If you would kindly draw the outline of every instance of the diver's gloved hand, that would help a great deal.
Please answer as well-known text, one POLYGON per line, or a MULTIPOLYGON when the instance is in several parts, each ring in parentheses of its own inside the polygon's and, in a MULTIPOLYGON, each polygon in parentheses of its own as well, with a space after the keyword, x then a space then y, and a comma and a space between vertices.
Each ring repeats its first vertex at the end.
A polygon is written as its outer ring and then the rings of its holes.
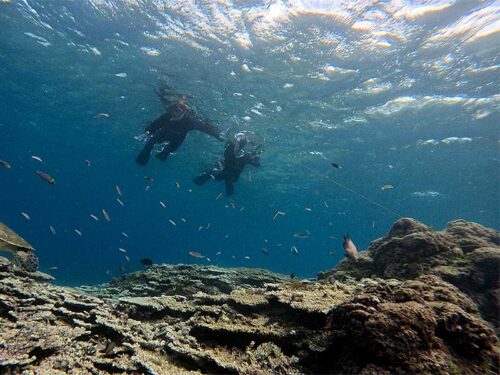
POLYGON ((137 140, 141 142, 146 142, 150 139, 152 135, 148 132, 147 131, 145 132, 140 134, 134 137, 137 140))

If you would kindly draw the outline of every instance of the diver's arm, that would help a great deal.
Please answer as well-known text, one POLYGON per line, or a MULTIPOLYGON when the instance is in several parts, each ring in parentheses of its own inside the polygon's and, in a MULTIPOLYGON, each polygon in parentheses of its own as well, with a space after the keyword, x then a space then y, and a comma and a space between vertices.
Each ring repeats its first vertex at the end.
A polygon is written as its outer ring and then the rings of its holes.
POLYGON ((215 138, 220 141, 222 141, 223 140, 221 132, 216 126, 205 120, 196 119, 192 119, 193 128, 197 130, 201 131, 215 138))
POLYGON ((156 119, 149 124, 144 130, 150 134, 153 134, 161 128, 168 124, 170 120, 171 115, 167 113, 164 113, 156 119))

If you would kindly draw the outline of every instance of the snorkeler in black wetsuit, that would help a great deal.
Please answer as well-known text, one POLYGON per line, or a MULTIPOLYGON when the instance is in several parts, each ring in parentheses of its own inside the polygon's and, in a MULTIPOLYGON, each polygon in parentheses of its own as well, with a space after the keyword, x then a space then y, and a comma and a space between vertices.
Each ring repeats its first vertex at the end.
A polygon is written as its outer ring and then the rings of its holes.
MULTIPOLYGON (((140 141, 146 140, 146 144, 136 159, 137 163, 143 165, 147 164, 152 150, 155 144, 166 142, 169 143, 155 156, 162 161, 165 161, 169 155, 180 147, 189 132, 193 130, 201 131, 221 141, 222 139, 219 129, 205 120, 202 120, 196 116, 193 110, 187 105, 187 96, 182 96, 173 103, 166 105, 166 113, 163 114, 147 126, 144 133, 136 137, 140 141)), ((166 104, 164 101, 165 96, 157 92, 161 100, 166 104)))
POLYGON ((224 152, 224 160, 219 163, 219 167, 210 172, 198 176, 193 179, 194 183, 198 185, 202 185, 212 178, 216 180, 225 180, 226 195, 229 196, 234 194, 234 184, 238 179, 244 168, 248 163, 258 168, 260 165, 260 157, 256 151, 248 152, 244 150, 247 140, 244 133, 239 133, 235 135, 235 139, 228 142, 224 152))

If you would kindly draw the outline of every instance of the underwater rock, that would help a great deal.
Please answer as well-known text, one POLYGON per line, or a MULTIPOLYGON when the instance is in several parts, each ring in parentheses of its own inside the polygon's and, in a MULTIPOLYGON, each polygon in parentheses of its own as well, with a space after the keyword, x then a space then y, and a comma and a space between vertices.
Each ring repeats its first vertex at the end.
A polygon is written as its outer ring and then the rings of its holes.
POLYGON ((360 261, 355 263, 344 260, 334 270, 321 273, 317 276, 321 280, 346 280, 352 278, 357 280, 368 277, 394 278, 402 280, 413 279, 423 275, 436 275, 456 286, 476 302, 483 317, 499 330, 500 287, 500 233, 475 223, 458 220, 450 222, 444 231, 435 231, 413 219, 403 218, 396 222, 385 237, 373 241, 367 251, 360 252, 360 261))
POLYGON ((388 235, 373 242, 367 251, 360 252, 358 262, 342 261, 335 270, 321 273, 318 281, 293 279, 264 270, 190 265, 154 265, 144 270, 128 274, 107 284, 70 288, 49 284, 49 275, 21 271, 10 266, 10 262, 0 257, 0 373, 101 374, 115 373, 154 374, 354 374, 428 373, 439 374, 497 374, 499 370, 500 343, 494 329, 498 327, 498 311, 500 251, 496 232, 473 223, 454 221, 443 231, 435 231, 413 219, 402 219, 394 224, 388 235))

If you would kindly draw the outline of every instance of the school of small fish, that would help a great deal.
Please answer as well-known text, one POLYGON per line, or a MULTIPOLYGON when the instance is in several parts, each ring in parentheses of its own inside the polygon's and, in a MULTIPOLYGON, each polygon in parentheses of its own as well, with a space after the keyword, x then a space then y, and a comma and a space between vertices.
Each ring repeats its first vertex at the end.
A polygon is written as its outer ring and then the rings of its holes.
MULTIPOLYGON (((358 251, 348 234, 345 234, 343 244, 345 256, 349 259, 356 262, 358 258, 358 251)), ((55 179, 45 172, 36 169, 35 173, 44 181, 51 185, 55 184, 55 179)), ((300 239, 309 239, 311 234, 308 229, 294 233, 292 237, 300 239)), ((202 253, 195 251, 189 251, 188 255, 193 258, 204 259, 211 263, 211 259, 202 253)), ((117 195, 116 200, 121 206, 125 206, 121 198, 123 194, 121 187, 116 183, 115 190, 117 195)), ((271 219, 275 221, 278 217, 286 215, 285 211, 277 210, 271 219)), ((105 221, 110 222, 111 220, 109 213, 103 208, 101 211, 105 221)), ((299 250, 295 245, 291 245, 290 250, 291 255, 299 255, 299 250)), ((206 225, 198 225, 198 231, 209 230, 211 226, 211 222, 206 225)), ((0 160, 0 165, 7 169, 11 169, 11 164, 4 160, 0 160)), ((45 163, 41 156, 31 155, 32 159, 41 163, 45 163)), ((381 187, 381 190, 389 190, 394 189, 394 185, 386 184, 381 187)), ((143 258, 140 262, 146 265, 153 265, 152 261, 147 258, 143 258)), ((81 229, 73 228, 74 233, 83 238, 83 233, 81 229)), ((264 255, 269 255, 269 251, 267 247, 261 247, 260 252, 264 255)), ((94 117, 99 118, 109 118, 109 115, 105 113, 99 113, 94 117)), ((231 202, 224 207, 233 209, 237 208, 235 202, 231 202)), ((49 225, 49 229, 53 236, 57 234, 56 230, 53 225, 49 225)), ((31 220, 30 215, 24 211, 20 214, 27 220, 31 220)), ((100 221, 99 217, 93 213, 89 216, 96 222, 100 221)), ((118 247, 118 251, 122 253, 127 254, 128 250, 122 247, 118 247)), ((154 177, 145 175, 145 180, 153 183, 154 177)), ((340 164, 331 162, 331 165, 336 169, 341 169, 340 164)), ((177 224, 172 218, 167 219, 174 228, 177 224)), ((163 201, 159 201, 161 207, 166 210, 167 206, 163 201)), ((304 212, 312 212, 312 207, 304 207, 304 212)), ((327 201, 323 201, 324 208, 331 208, 327 201)), ((216 196, 215 200, 220 200, 224 194, 220 193, 216 196)), ((181 186, 179 181, 175 181, 176 188, 180 190, 181 186)), ((119 267, 120 272, 125 272, 125 267, 121 264, 119 267)), ((128 238, 129 236, 127 232, 120 232, 123 237, 128 238)), ((245 255, 242 259, 249 260, 253 258, 249 255, 245 255)), ((336 256, 337 251, 329 251, 330 256, 336 256)), ((87 159, 84 161, 87 166, 91 166, 91 161, 87 159)), ((250 171, 247 176, 250 182, 253 179, 250 171)), ((216 251, 215 256, 222 256, 222 251, 216 251)), ((183 224, 188 222, 182 216, 180 220, 183 224)), ((128 255, 124 255, 126 261, 131 261, 128 255)), ((245 210, 244 205, 238 209, 241 212, 245 210)), ((146 192, 150 189, 151 185, 146 185, 146 192)), ((283 245, 280 243, 275 243, 276 248, 283 245)), ((337 237, 332 235, 330 239, 337 240, 337 237)), ((372 228, 375 228, 375 221, 372 221, 372 228)), ((225 234, 224 239, 229 238, 229 234, 225 234)), ((58 267, 51 267, 52 271, 58 269, 58 267)), ((269 242, 267 239, 263 241, 267 244, 269 242)), ((287 176, 282 182, 288 180, 287 176)), ((237 259, 233 254, 232 259, 237 259)))

